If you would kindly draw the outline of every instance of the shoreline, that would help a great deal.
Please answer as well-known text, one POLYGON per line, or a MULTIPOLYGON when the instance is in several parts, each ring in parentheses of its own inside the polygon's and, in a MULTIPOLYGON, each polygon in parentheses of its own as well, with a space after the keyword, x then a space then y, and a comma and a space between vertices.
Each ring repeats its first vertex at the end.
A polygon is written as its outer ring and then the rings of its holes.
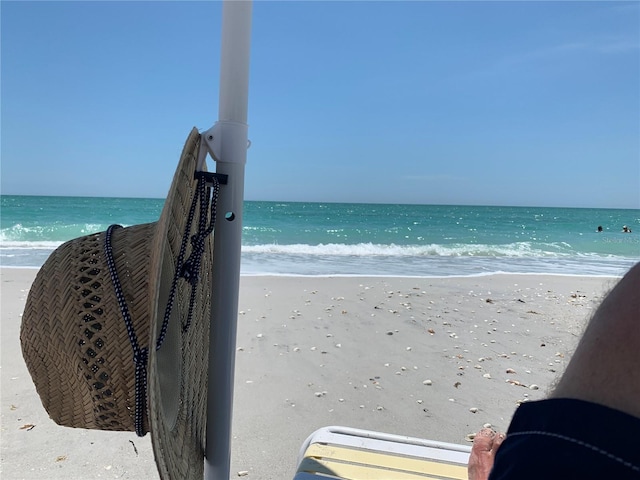
MULTIPOLYGON (((341 425, 468 445, 466 437, 488 422, 504 431, 519 403, 544 398, 566 365, 590 314, 618 278, 510 273, 467 277, 359 277, 241 276, 236 359, 232 454, 232 477, 240 471, 249 471, 248 478, 272 479, 293 478, 299 448, 307 436, 321 426, 341 425)), ((18 340, 21 313, 37 268, 0 267, 2 374, 2 448, 1 475, 6 479, 72 478, 122 478, 158 479, 149 435, 140 439, 131 432, 107 432, 72 429, 55 425, 44 411, 23 361, 18 340)))
MULTIPOLYGON (((272 277, 277 278, 284 277, 307 278, 373 278, 371 279, 383 278, 433 279, 460 278, 478 278, 504 275, 506 276, 569 277, 605 279, 620 279, 624 275, 593 274, 534 272, 515 272, 497 271, 492 272, 462 275, 441 275, 423 276, 401 275, 384 275, 362 274, 321 274, 315 275, 284 273, 240 273, 240 277, 272 277)), ((5 270, 24 270, 39 271, 42 266, 4 266, 0 265, 0 271, 5 270)))

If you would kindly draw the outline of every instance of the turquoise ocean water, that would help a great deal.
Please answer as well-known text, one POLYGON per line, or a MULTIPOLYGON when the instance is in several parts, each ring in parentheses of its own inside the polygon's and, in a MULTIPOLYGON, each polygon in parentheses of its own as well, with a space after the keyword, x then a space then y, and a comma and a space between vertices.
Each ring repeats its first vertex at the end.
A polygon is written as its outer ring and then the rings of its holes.
MULTIPOLYGON (((619 275, 640 259, 640 210, 464 206, 267 202, 247 201, 244 207, 242 274, 324 275, 445 276, 481 275, 499 272, 583 275, 619 275), (622 225, 630 226, 632 233, 622 233, 622 225), (595 232, 599 224, 604 228, 602 233, 595 232)), ((39 267, 56 247, 66 240, 104 230, 111 224, 133 225, 158 220, 164 200, 151 199, 2 196, 0 224, 0 266, 39 267)))

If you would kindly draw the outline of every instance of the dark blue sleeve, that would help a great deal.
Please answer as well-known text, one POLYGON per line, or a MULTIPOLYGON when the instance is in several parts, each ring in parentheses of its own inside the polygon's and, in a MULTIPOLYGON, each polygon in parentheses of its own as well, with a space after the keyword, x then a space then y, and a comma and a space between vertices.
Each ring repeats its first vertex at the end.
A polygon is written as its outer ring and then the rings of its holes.
POLYGON ((572 399, 550 399, 520 405, 512 420, 506 438, 497 453, 495 462, 489 480, 522 480, 617 479, 640 479, 640 419, 610 408, 589 402, 572 399))

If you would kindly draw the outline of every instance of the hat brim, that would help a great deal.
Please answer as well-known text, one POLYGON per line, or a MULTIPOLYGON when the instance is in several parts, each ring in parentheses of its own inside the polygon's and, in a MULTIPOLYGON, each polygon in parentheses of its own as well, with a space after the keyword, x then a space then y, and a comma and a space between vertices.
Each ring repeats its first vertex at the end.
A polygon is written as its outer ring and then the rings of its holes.
MULTIPOLYGON (((190 239, 197 229, 198 219, 194 220, 190 232, 184 232, 185 220, 196 191, 197 182, 194 178, 200 145, 200 135, 194 127, 187 139, 160 218, 157 224, 155 240, 151 255, 150 284, 151 316, 149 370, 149 420, 156 463, 162 479, 199 479, 203 478, 206 420, 209 330, 211 297, 211 276, 213 257, 213 234, 206 238, 189 327, 185 332, 183 326, 187 320, 193 286, 183 278, 177 282, 166 334, 159 350, 155 346, 161 332, 180 248, 185 234, 190 239)), ((183 258, 190 257, 192 246, 189 240, 183 258)))

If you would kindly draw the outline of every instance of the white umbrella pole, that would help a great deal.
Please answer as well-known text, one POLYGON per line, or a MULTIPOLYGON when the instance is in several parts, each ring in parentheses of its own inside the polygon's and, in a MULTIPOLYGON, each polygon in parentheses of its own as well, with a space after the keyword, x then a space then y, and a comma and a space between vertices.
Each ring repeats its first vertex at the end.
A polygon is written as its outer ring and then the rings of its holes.
POLYGON ((205 480, 226 480, 230 479, 231 432, 240 270, 244 176, 248 142, 247 112, 252 1, 225 0, 223 4, 219 115, 219 120, 211 130, 203 134, 207 143, 212 144, 216 159, 216 173, 228 175, 228 184, 221 186, 218 200, 217 217, 214 233, 214 255, 208 389, 208 400, 205 463, 205 480))

